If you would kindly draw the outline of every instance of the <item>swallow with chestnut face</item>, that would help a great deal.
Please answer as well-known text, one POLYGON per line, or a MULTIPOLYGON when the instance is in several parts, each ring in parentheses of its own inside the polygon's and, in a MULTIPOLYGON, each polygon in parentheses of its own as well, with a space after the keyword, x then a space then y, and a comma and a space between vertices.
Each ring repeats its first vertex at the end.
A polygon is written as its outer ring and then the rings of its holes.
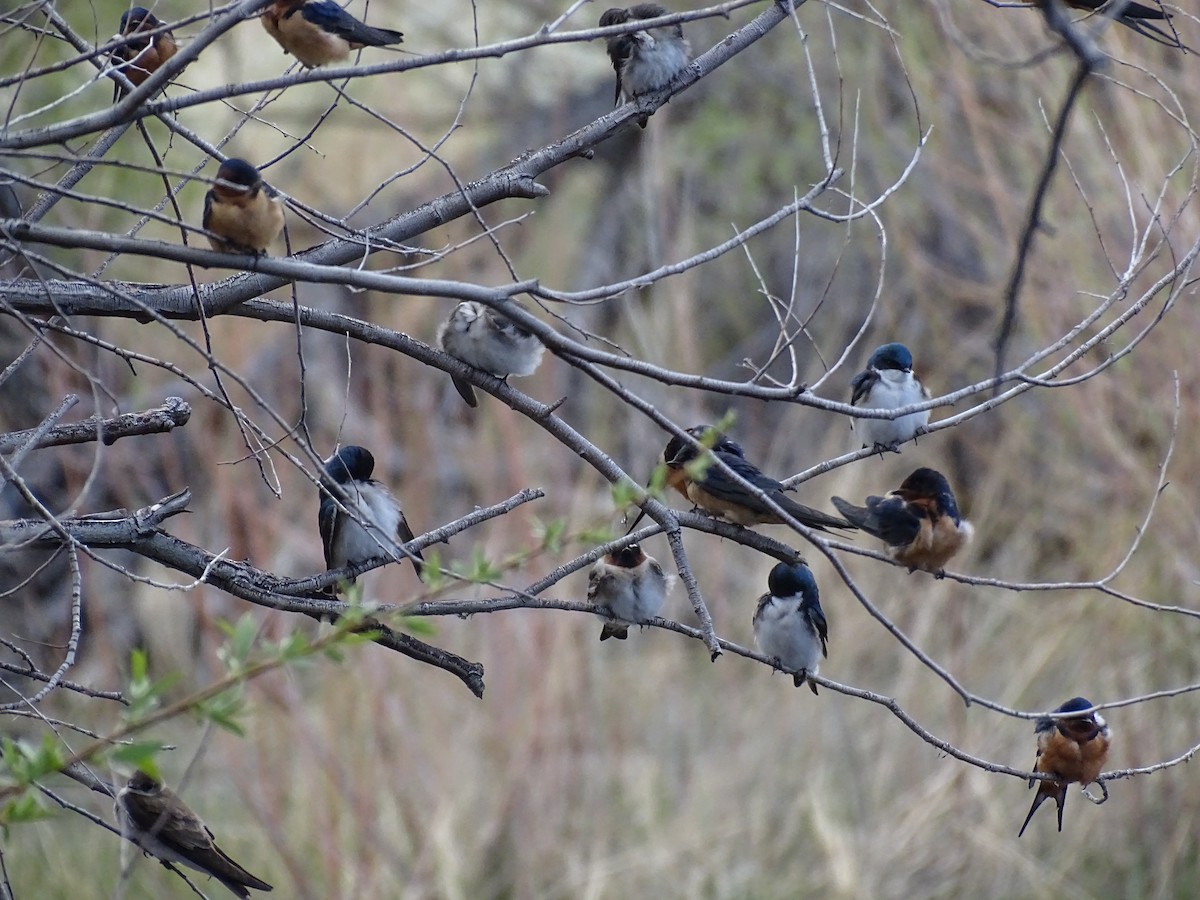
POLYGON ((666 575, 658 562, 646 554, 637 543, 610 552, 595 563, 589 575, 587 601, 593 605, 607 607, 612 616, 605 621, 600 636, 601 642, 612 638, 626 640, 630 624, 640 624, 658 615, 674 581, 673 576, 666 575))
POLYGON ((888 556, 912 570, 921 569, 942 578, 945 564, 966 545, 973 535, 973 527, 960 514, 955 498, 945 477, 934 469, 919 468, 907 477, 900 486, 883 497, 867 496, 865 507, 858 507, 839 497, 830 498, 835 507, 855 526, 884 541, 888 556))
MULTIPOLYGON (((458 304, 438 330, 437 341, 443 351, 469 365, 505 380, 510 376, 524 377, 532 374, 540 364, 545 348, 539 339, 503 315, 481 303, 465 301, 458 304)), ((478 403, 472 383, 452 375, 452 380, 460 395, 473 408, 478 403)))
POLYGON ((1036 811, 1045 800, 1053 798, 1057 804, 1058 832, 1062 832, 1062 820, 1068 785, 1077 782, 1084 788, 1097 779, 1107 759, 1112 733, 1098 711, 1085 716, 1063 718, 1054 714, 1077 713, 1090 709, 1093 704, 1085 698, 1076 697, 1059 706, 1051 715, 1038 718, 1035 725, 1037 748, 1034 771, 1054 776, 1054 780, 1029 779, 1029 787, 1037 786, 1037 794, 1018 835, 1022 835, 1036 811))
MULTIPOLYGON (((890 343, 875 349, 864 370, 853 377, 851 384, 852 392, 851 405, 867 409, 894 410, 929 399, 930 395, 913 373, 913 359, 910 351, 903 344, 890 343)), ((895 451, 900 445, 921 433, 929 419, 929 410, 902 415, 894 419, 864 418, 854 421, 853 426, 860 435, 864 447, 872 447, 878 451, 888 450, 895 451)))
POLYGON ((702 450, 678 437, 672 437, 664 450, 663 461, 666 467, 666 484, 680 492, 698 508, 713 516, 746 527, 761 524, 783 524, 784 520, 757 492, 789 516, 807 527, 823 531, 833 528, 855 528, 853 523, 797 503, 786 496, 784 485, 763 473, 747 459, 741 447, 711 426, 702 425, 687 429, 687 433, 708 450, 702 450), (733 477, 718 463, 722 464, 739 477, 733 477))
POLYGON ((385 46, 401 43, 404 37, 401 32, 369 26, 357 19, 332 0, 275 0, 261 15, 262 25, 287 53, 292 55, 306 67, 312 68, 346 60, 351 52, 367 46, 385 46))
MULTIPOLYGON (((820 658, 827 657, 828 625, 819 601, 819 592, 811 570, 802 562, 788 564, 780 561, 768 575, 768 592, 758 600, 753 617, 753 629, 756 643, 763 654, 774 661, 776 667, 793 673, 794 684, 798 687, 804 684, 808 676, 818 674, 820 658)), ((814 694, 818 693, 816 684, 808 679, 809 686, 814 694)))
POLYGON ((231 158, 224 161, 218 169, 216 180, 206 194, 202 223, 213 249, 221 252, 265 255, 269 246, 284 228, 284 217, 281 203, 273 189, 263 181, 257 169, 244 159, 231 158))
POLYGON ((411 558, 418 578, 423 576, 423 558, 420 552, 402 553, 399 546, 412 541, 415 537, 396 498, 384 484, 371 478, 375 463, 373 455, 361 446, 347 445, 326 461, 318 519, 327 570, 333 570, 385 557, 396 559, 411 558), (332 498, 335 491, 342 506, 332 498))
MULTIPOLYGON (((1118 3, 1118 0, 1063 0, 1068 6, 1106 17, 1108 8, 1119 10, 1113 18, 1116 22, 1153 41, 1162 45, 1185 50, 1191 50, 1182 44, 1177 35, 1165 31, 1153 22, 1163 22, 1170 24, 1171 16, 1162 9, 1136 2, 1118 3)), ((1045 0, 1022 0, 1027 4, 1042 6, 1045 0)))
MULTIPOLYGON (((176 54, 178 45, 170 30, 164 28, 164 23, 146 8, 138 6, 123 12, 117 37, 127 39, 123 45, 113 51, 110 58, 113 66, 121 72, 134 87, 138 87, 160 67, 176 54)), ((114 85, 113 101, 118 101, 127 91, 120 83, 114 85)))
MULTIPOLYGON (((679 23, 619 34, 608 38, 607 51, 616 74, 615 103, 619 104, 622 98, 631 103, 639 95, 656 91, 668 85, 691 61, 690 46, 679 23)), ((641 3, 628 8, 610 8, 599 19, 599 27, 609 27, 639 20, 648 20, 667 15, 667 9, 656 3, 641 3)), ((645 128, 649 117, 642 115, 638 120, 640 127, 645 128)))
POLYGON ((273 886, 248 872, 218 847, 212 833, 201 819, 173 792, 149 775, 138 770, 117 794, 115 808, 122 836, 164 863, 178 863, 216 879, 236 896, 245 900, 250 897, 248 888, 270 892, 273 886))

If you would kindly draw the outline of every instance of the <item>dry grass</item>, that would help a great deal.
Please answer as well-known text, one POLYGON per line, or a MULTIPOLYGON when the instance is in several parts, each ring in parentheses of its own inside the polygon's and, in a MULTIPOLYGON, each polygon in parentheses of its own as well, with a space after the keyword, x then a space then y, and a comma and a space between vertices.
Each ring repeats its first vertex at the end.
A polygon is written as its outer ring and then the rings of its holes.
MULTIPOLYGON (((758 665, 728 655, 712 665, 701 644, 653 630, 601 647, 596 619, 558 612, 521 611, 436 622, 435 642, 487 666, 487 697, 477 702, 456 681, 373 647, 253 684, 248 736, 207 741, 186 796, 210 822, 226 850, 289 898, 407 898, 1186 897, 1194 892, 1199 798, 1189 766, 1115 784, 1102 808, 1071 792, 1061 836, 1044 809, 1020 842, 1015 834, 1032 798, 1023 783, 942 757, 879 707, 824 690, 818 699, 758 665)), ((866 460, 801 486, 804 502, 883 491, 921 463, 947 471, 978 536, 955 569, 1014 581, 1096 579, 1122 558, 1150 501, 1171 431, 1173 371, 1181 378, 1182 412, 1168 487, 1139 549, 1114 586, 1158 603, 1195 607, 1199 456, 1194 303, 1178 305, 1134 355, 1085 385, 1035 393, 887 459, 866 460)), ((986 378, 1004 283, 1033 180, 1069 69, 1059 58, 1014 71, 969 58, 924 3, 890 11, 931 141, 916 177, 882 209, 889 240, 885 298, 855 364, 886 339, 907 341, 935 392, 986 378)), ((652 120, 639 163, 615 142, 549 178, 555 194, 504 239, 521 273, 568 289, 689 255, 782 204, 816 171, 817 147, 796 36, 782 29, 652 120)), ((614 520, 604 484, 544 434, 486 396, 469 416, 442 376, 377 348, 354 348, 349 389, 343 340, 305 335, 310 427, 322 453, 339 437, 374 448, 382 477, 399 487, 414 528, 431 527, 532 484, 550 496, 444 550, 464 560, 476 546, 496 559, 529 544, 533 518, 567 517, 575 528, 614 520)), ((1147 612, 1092 592, 1022 593, 970 587, 851 558, 850 570, 885 612, 970 689, 1021 709, 1046 709, 1077 693, 1105 701, 1197 682, 1193 619, 1147 612)), ((1138 194, 1150 196, 1188 146, 1151 99, 1108 81, 1090 86, 1065 147, 1088 202, 1060 172, 1029 272, 1016 353, 1047 344, 1082 316, 1128 253, 1130 220, 1106 135, 1138 194)), ((287 574, 319 567, 314 491, 302 475, 283 466, 278 501, 244 461, 242 444, 227 415, 202 401, 184 435, 123 442, 103 452, 104 496, 133 507, 190 483, 195 515, 172 523, 181 536, 287 574)), ((651 361, 726 377, 770 344, 769 312, 743 256, 735 255, 610 306, 570 314, 651 361)), ((828 677, 893 696, 932 731, 969 752, 1017 767, 1033 762, 1031 725, 970 708, 883 633, 820 559, 812 559, 832 632, 828 677)), ((468 178, 588 119, 610 98, 607 61, 596 46, 548 50, 527 60, 568 74, 562 93, 506 60, 485 62, 466 124, 445 151, 468 178), (516 96, 539 106, 528 134, 516 96), (529 88, 505 95, 502 76, 529 88)), ((801 10, 848 166, 855 102, 862 102, 856 190, 866 195, 898 176, 919 128, 886 35, 834 12, 842 70, 833 69, 822 6, 801 10)), ((238 603, 208 590, 184 596, 121 588, 89 566, 86 673, 105 686, 117 683, 135 624, 159 673, 180 672, 184 688, 216 676, 217 618, 240 615, 238 603)), ((833 360, 864 314, 879 264, 874 232, 801 219, 800 300, 823 358, 833 360)), ((9 834, 3 853, 19 898, 111 896, 119 842, 70 815, 9 834)), ((270 175, 283 189, 323 208, 346 209, 379 182, 374 164, 329 171, 352 137, 363 160, 404 166, 417 152, 342 109, 318 137, 323 156, 302 151, 270 175)), ((636 476, 648 474, 663 436, 553 360, 521 386, 544 401, 569 396, 561 412, 636 476)), ((795 472, 851 446, 843 419, 801 408, 733 401, 748 452, 774 474, 795 472)), ((721 636, 750 645, 750 612, 772 563, 741 547, 690 533, 686 542, 721 636)), ((294 334, 282 325, 213 322, 218 357, 253 381, 286 416, 298 412, 294 334)), ((1111 711, 1114 768, 1151 764, 1196 744, 1197 700, 1183 697, 1111 711)), ((430 139, 450 120, 466 67, 357 84, 355 94, 430 139)), ((953 22, 990 53, 1018 59, 1046 42, 1036 12, 956 4, 953 22)), ((303 287, 301 301, 352 312, 429 341, 446 304, 303 287)), ((1187 116, 1200 116, 1200 87, 1186 58, 1124 33, 1109 33, 1104 46, 1162 76, 1187 116)), ((186 73, 199 86, 276 71, 280 60, 253 57, 245 24, 186 73)), ((74 350, 131 408, 187 388, 74 350)), ((159 353, 202 377, 203 363, 157 327, 107 321, 96 326, 109 340, 159 353)), ((685 426, 723 413, 727 401, 622 377, 685 426)), ((789 225, 750 245, 773 293, 790 291, 793 235, 789 225)), ((372 220, 449 187, 443 172, 429 164, 380 195, 372 220)), ((482 242, 422 274, 497 283, 508 276, 482 242)), ((124 897, 190 897, 180 881, 139 860, 124 897)), ((270 113, 294 133, 304 129, 327 89, 293 89, 270 113)), ((403 602, 420 588, 407 566, 369 578, 372 597, 403 602)), ((466 40, 460 24, 427 27, 397 12, 414 49, 466 40)), ((176 778, 199 745, 197 729, 183 725, 157 735, 180 745, 164 766, 176 778)), ((60 450, 69 488, 84 483, 91 456, 60 450)), ((238 142, 270 156, 282 140, 253 125, 238 142)), ((54 713, 101 726, 113 712, 68 704, 54 713)), ((1147 75, 1117 65, 1110 76, 1162 98, 1147 75)), ((523 584, 562 561, 544 556, 510 579, 523 584)), ((128 259, 112 274, 172 280, 170 265, 148 275, 128 259)), ((701 49, 730 28, 717 23, 689 29, 701 49)), ((50 395, 78 385, 59 368, 46 368, 50 395)), ((263 613, 266 634, 309 625, 263 613)), ((458 224, 426 238, 432 248, 470 233, 458 224)), ((553 593, 581 600, 585 578, 578 574, 553 593)), ((1180 216, 1179 234, 1200 231, 1194 202, 1180 216)), ((666 614, 693 621, 680 588, 666 614)), ((531 209, 516 202, 486 213, 490 222, 531 209)), ((1191 169, 1168 188, 1177 205, 1190 187, 1191 169)), ((815 352, 801 349, 806 378, 821 373, 815 352)), ((1196 23, 1181 22, 1185 40, 1200 47, 1196 23)), ((293 247, 320 239, 296 225, 293 247)), ((848 371, 829 390, 845 397, 848 371)), ((104 508, 95 490, 80 508, 104 508)))

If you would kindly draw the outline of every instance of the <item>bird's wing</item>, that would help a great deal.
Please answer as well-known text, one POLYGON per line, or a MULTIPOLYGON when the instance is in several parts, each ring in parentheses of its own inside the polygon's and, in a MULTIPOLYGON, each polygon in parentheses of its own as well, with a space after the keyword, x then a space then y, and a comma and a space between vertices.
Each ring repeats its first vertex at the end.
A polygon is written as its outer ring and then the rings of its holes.
POLYGON ((327 32, 342 38, 351 43, 373 46, 382 46, 401 42, 403 36, 400 32, 369 26, 352 16, 331 0, 311 0, 301 6, 301 14, 305 20, 327 32))
POLYGON ((867 397, 874 386, 880 379, 878 372, 872 369, 868 369, 855 375, 851 382, 852 394, 851 405, 857 405, 859 402, 867 397))

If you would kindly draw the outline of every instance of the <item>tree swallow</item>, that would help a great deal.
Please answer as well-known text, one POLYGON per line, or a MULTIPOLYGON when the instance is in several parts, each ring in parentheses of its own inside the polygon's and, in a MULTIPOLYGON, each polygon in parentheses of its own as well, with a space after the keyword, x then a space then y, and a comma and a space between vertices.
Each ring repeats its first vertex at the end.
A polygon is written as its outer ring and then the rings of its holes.
MULTIPOLYGON (((901 343, 888 343, 876 349, 869 359, 865 369, 852 379, 852 405, 860 405, 868 409, 892 410, 930 399, 930 394, 913 375, 913 360, 910 351, 901 343)), ((898 446, 919 434, 929 420, 929 410, 924 410, 889 420, 876 418, 860 419, 853 425, 861 436, 864 446, 870 446, 878 450, 896 450, 898 446)))
POLYGON ((177 795, 150 776, 139 771, 132 776, 116 797, 115 808, 122 835, 142 849, 145 853, 167 863, 178 863, 216 879, 236 896, 245 900, 251 896, 247 888, 271 892, 272 886, 248 872, 223 852, 217 845, 212 833, 203 822, 177 795))
POLYGON ((907 477, 899 488, 888 493, 885 497, 868 496, 865 507, 857 507, 839 497, 830 498, 834 505, 851 523, 885 542, 887 554, 893 559, 909 567, 909 571, 921 569, 942 578, 945 564, 969 541, 974 532, 971 524, 961 517, 953 494, 945 477, 933 469, 919 468, 907 477))
MULTIPOLYGON (((398 501, 385 485, 371 478, 375 463, 372 454, 363 447, 351 445, 342 448, 325 463, 325 483, 321 495, 319 514, 319 529, 322 539, 327 569, 331 570, 383 557, 403 559, 397 546, 415 539, 398 501), (327 491, 335 491, 348 513, 341 510, 327 491)), ((417 551, 412 554, 412 562, 419 579, 423 574, 423 556, 417 551)))
MULTIPOLYGON (((133 38, 132 36, 162 28, 164 23, 144 7, 133 7, 122 14, 118 37, 132 38, 111 53, 112 62, 136 88, 177 52, 178 46, 170 30, 165 30, 151 36, 133 38)), ((125 90, 121 84, 115 84, 114 89, 114 102, 124 95, 125 90)))
MULTIPOLYGON (((623 95, 627 102, 642 94, 659 90, 671 82, 690 62, 690 46, 683 34, 682 25, 676 24, 616 35, 607 39, 607 51, 616 74, 615 103, 619 103, 623 95)), ((630 21, 653 19, 667 14, 667 9, 658 3, 643 3, 627 8, 610 8, 599 19, 599 27, 607 27, 626 23, 630 21)), ((643 129, 647 126, 648 116, 639 116, 639 124, 643 129)))
MULTIPOLYGON (((759 598, 753 617, 753 627, 756 643, 763 654, 772 659, 776 667, 793 673, 794 684, 798 687, 805 683, 808 675, 818 674, 821 656, 827 657, 828 626, 819 601, 818 588, 810 569, 803 563, 790 564, 781 562, 774 566, 768 577, 768 593, 759 598)), ((818 693, 816 684, 810 680, 808 684, 814 694, 818 693)))
MULTIPOLYGON (((539 366, 545 347, 537 338, 503 315, 480 303, 465 301, 458 304, 438 331, 437 342, 446 353, 473 367, 505 380, 510 376, 530 376, 539 366)), ((464 400, 472 407, 477 406, 477 399, 471 383, 452 376, 453 383, 464 400)))
MULTIPOLYGON (((1062 832, 1062 819, 1068 784, 1078 781, 1084 789, 1098 777, 1107 759, 1112 732, 1098 712, 1088 716, 1069 718, 1041 717, 1036 720, 1035 730, 1038 748, 1033 771, 1054 775, 1058 781, 1030 779, 1029 786, 1038 785, 1038 792, 1018 835, 1020 837, 1038 808, 1047 799, 1052 798, 1056 800, 1058 817, 1058 831, 1062 832)), ((1059 706, 1054 713, 1069 713, 1089 709, 1093 704, 1085 698, 1076 697, 1059 706)))
POLYGON ((217 179, 206 194, 202 223, 213 249, 223 252, 265 255, 269 246, 280 233, 284 225, 282 205, 275 193, 263 180, 255 167, 243 159, 231 158, 223 162, 217 171, 217 179))
POLYGON ((857 527, 844 520, 797 503, 785 496, 783 484, 764 474, 746 458, 741 447, 707 424, 690 428, 687 433, 712 448, 706 452, 709 459, 702 459, 698 450, 678 437, 672 437, 664 451, 663 460, 667 469, 667 484, 680 492, 699 508, 714 516, 745 527, 761 524, 782 524, 783 520, 758 497, 714 464, 705 465, 706 461, 719 460, 752 485, 760 490, 790 516, 808 527, 823 531, 833 528, 852 528, 857 527))
POLYGON ((611 552, 596 562, 589 575, 587 600, 594 605, 607 607, 613 616, 604 623, 600 637, 601 642, 610 638, 627 639, 629 625, 642 623, 658 614, 674 581, 673 576, 667 576, 657 561, 645 554, 639 544, 632 544, 611 552))
POLYGON ((332 0, 276 0, 262 13, 261 20, 265 29, 287 53, 291 54, 305 66, 311 68, 347 59, 351 50, 356 50, 366 46, 383 46, 401 43, 403 36, 401 32, 368 26, 344 10, 332 0))

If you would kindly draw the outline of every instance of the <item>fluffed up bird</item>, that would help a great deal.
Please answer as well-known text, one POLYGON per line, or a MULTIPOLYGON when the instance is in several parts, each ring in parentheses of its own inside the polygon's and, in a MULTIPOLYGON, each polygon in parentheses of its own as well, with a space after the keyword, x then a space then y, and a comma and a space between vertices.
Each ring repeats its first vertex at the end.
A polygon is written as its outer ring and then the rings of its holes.
MULTIPOLYGON (((118 38, 128 38, 127 42, 112 52, 110 61, 135 87, 139 86, 177 52, 178 45, 170 30, 156 31, 163 28, 164 23, 146 8, 138 6, 127 10, 121 17, 118 38)), ((126 89, 119 83, 114 85, 114 102, 124 95, 126 89)))
POLYGON ((855 526, 885 542, 887 555, 911 570, 921 569, 941 577, 946 563, 968 542, 973 534, 973 526, 961 517, 955 498, 945 477, 934 469, 920 468, 909 475, 900 486, 883 497, 867 496, 865 507, 858 507, 836 496, 831 499, 835 507, 855 526))
MULTIPOLYGON (((1030 779, 1029 786, 1037 785, 1038 791, 1028 814, 1019 832, 1021 836, 1038 808, 1046 799, 1053 798, 1057 803, 1058 831, 1062 832, 1062 820, 1068 785, 1077 782, 1084 788, 1098 777, 1107 759, 1111 737, 1111 731, 1099 713, 1094 712, 1089 715, 1064 719, 1051 715, 1036 719, 1037 754, 1033 771, 1055 776, 1055 781, 1030 779)), ((1093 704, 1085 698, 1076 697, 1059 706, 1053 713, 1071 713, 1089 709, 1093 704)))
POLYGON ((255 167, 243 159, 231 158, 224 161, 218 169, 216 180, 206 194, 202 223, 213 249, 221 252, 263 255, 285 226, 282 204, 271 187, 264 182, 255 167))
MULTIPOLYGON (((852 392, 851 404, 869 409, 893 410, 929 399, 930 395, 913 373, 913 358, 907 347, 899 343, 890 343, 877 348, 870 357, 864 370, 853 377, 851 384, 852 392)), ((861 437, 863 445, 880 450, 895 450, 900 444, 913 439, 929 421, 929 410, 924 410, 893 419, 865 418, 856 420, 854 427, 861 437)))
POLYGON ((590 604, 608 607, 613 617, 604 623, 600 636, 601 642, 610 638, 627 639, 629 625, 642 623, 658 614, 674 581, 673 576, 667 576, 657 561, 645 553, 637 543, 610 552, 595 563, 589 575, 587 599, 590 604))
POLYGON ((262 12, 261 19, 264 27, 286 52, 294 56, 306 67, 312 68, 348 59, 350 51, 369 46, 383 46, 401 43, 404 37, 401 32, 369 26, 357 19, 332 0, 276 0, 262 12))
MULTIPOLYGON (((371 478, 375 463, 373 455, 361 446, 347 445, 325 462, 325 488, 321 493, 318 521, 327 569, 332 570, 383 557, 404 559, 397 546, 411 541, 415 538, 397 499, 385 485, 371 478), (329 493, 330 489, 337 490, 345 512, 329 493)), ((419 551, 414 551, 411 558, 418 578, 423 576, 423 557, 419 551)))
MULTIPOLYGON (((464 301, 457 305, 437 333, 437 343, 446 353, 473 367, 505 380, 510 376, 524 377, 533 374, 540 363, 545 348, 539 339, 503 315, 478 302, 464 301)), ((477 406, 477 399, 472 383, 452 375, 452 380, 459 393, 471 407, 477 406)))
MULTIPOLYGON (((819 599, 818 587, 810 569, 803 562, 792 564, 782 562, 774 566, 768 576, 768 592, 758 600, 753 617, 753 628, 756 643, 763 654, 774 661, 777 666, 792 672, 795 686, 804 684, 808 676, 818 674, 820 658, 827 655, 828 626, 819 599)), ((818 693, 816 684, 808 679, 809 686, 814 694, 818 693)))
MULTIPOLYGON (((631 101, 639 95, 659 90, 671 82, 691 62, 690 47, 679 23, 616 35, 607 39, 607 51, 616 74, 615 102, 631 101)), ((599 18, 599 27, 615 26, 632 21, 653 19, 666 15, 668 9, 657 3, 643 3, 627 8, 610 8, 599 18)), ((642 129, 646 127, 649 116, 640 116, 638 121, 642 129)))
MULTIPOLYGON (((1151 21, 1170 22, 1171 16, 1162 9, 1149 6, 1136 2, 1128 2, 1120 5, 1118 14, 1113 17, 1115 21, 1159 44, 1185 50, 1189 49, 1182 44, 1177 35, 1168 32, 1151 23, 1151 21)), ((1110 7, 1117 8, 1117 0, 1065 0, 1067 6, 1104 16, 1110 7)), ((1044 5, 1044 0, 1022 0, 1028 4, 1040 6, 1044 5)))
POLYGON ((122 836, 134 843, 147 854, 167 863, 178 863, 216 879, 236 896, 245 900, 251 896, 247 888, 263 891, 273 891, 272 886, 245 870, 218 847, 212 833, 205 824, 175 793, 147 774, 137 771, 117 794, 115 808, 122 836))
POLYGON ((856 526, 844 520, 797 503, 786 496, 784 485, 763 473, 746 458, 741 447, 708 424, 687 429, 687 433, 705 446, 711 446, 702 460, 700 450, 678 437, 672 437, 665 448, 663 458, 667 470, 666 483, 680 492, 699 508, 714 516, 745 527, 760 524, 783 524, 783 519, 755 493, 741 484, 715 463, 719 461, 763 494, 789 516, 808 527, 824 531, 830 528, 852 528, 856 526))

